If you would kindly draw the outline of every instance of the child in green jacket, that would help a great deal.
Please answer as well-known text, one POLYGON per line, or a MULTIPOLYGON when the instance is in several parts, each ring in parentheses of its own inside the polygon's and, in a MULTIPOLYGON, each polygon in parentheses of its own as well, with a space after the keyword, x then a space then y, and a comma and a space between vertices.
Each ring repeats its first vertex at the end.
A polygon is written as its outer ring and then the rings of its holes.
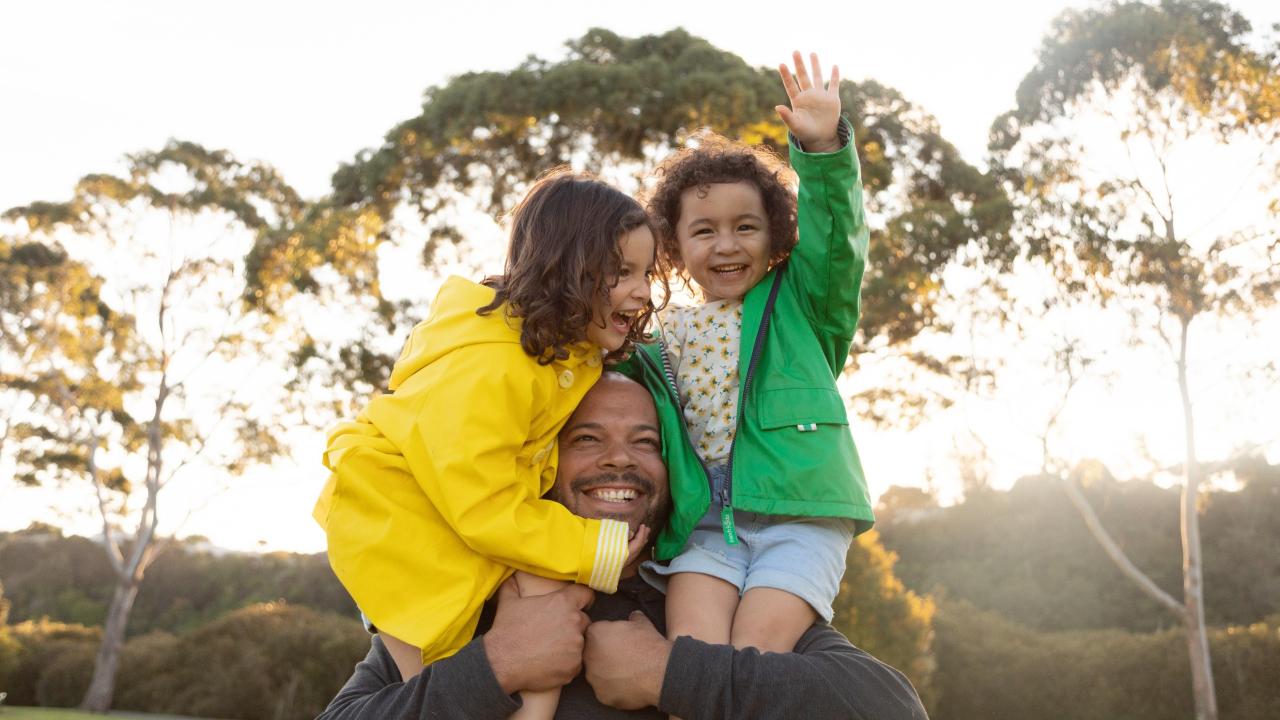
POLYGON ((657 541, 656 556, 671 564, 646 563, 641 574, 667 592, 668 634, 779 652, 791 651, 801 634, 819 618, 830 621, 851 538, 873 522, 867 489, 836 383, 848 354, 859 313, 859 294, 868 238, 851 128, 840 116, 838 68, 824 88, 817 56, 811 55, 812 78, 796 52, 794 78, 786 64, 779 68, 792 107, 776 107, 792 136, 791 160, 799 177, 799 202, 788 186, 785 168, 767 153, 711 135, 665 162, 649 206, 661 230, 660 253, 702 292, 703 304, 664 313, 662 343, 640 346, 627 367, 654 391, 661 412, 675 508, 670 524, 657 541))

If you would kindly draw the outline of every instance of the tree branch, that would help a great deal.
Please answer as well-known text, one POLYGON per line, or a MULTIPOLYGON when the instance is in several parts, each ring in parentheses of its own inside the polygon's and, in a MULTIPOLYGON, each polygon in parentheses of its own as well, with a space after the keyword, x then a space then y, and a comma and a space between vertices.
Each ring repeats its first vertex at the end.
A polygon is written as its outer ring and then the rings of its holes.
POLYGON ((1091 533, 1117 567, 1143 591, 1180 620, 1184 619, 1186 609, 1175 598, 1160 588, 1146 575, 1132 563, 1106 530, 1083 494, 1072 479, 1063 477, 1061 483, 1070 500, 1079 512, 1091 533))

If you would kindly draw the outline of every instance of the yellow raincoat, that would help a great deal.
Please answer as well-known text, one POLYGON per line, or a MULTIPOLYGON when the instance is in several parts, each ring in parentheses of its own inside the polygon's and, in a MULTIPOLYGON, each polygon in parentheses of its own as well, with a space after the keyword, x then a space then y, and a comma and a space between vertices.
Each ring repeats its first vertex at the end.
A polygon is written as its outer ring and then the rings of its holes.
POLYGON ((493 300, 494 290, 456 277, 447 280, 432 305, 427 319, 415 327, 392 373, 388 393, 375 398, 357 420, 338 426, 330 435, 323 461, 332 472, 313 513, 327 533, 330 565, 358 605, 379 629, 422 649, 424 664, 453 654, 472 638, 483 601, 516 569, 551 578, 578 582, 604 592, 614 592, 627 553, 627 523, 579 518, 557 503, 540 498, 554 483, 557 458, 556 435, 601 372, 600 348, 585 342, 574 347, 568 359, 541 366, 519 345, 520 320, 506 318, 502 308, 481 317, 475 311, 493 300))

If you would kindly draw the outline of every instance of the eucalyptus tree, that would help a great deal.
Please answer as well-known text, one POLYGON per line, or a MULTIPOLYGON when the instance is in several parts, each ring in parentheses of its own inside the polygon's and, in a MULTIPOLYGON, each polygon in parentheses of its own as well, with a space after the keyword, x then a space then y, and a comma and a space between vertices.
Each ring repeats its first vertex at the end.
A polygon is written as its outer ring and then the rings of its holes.
MULTIPOLYGON (((568 43, 564 57, 554 61, 532 57, 510 71, 465 73, 426 91, 421 112, 391 128, 380 146, 364 151, 334 172, 331 197, 296 225, 262 238, 251 257, 262 305, 279 311, 301 294, 330 294, 341 284, 347 307, 354 299, 367 303, 380 322, 363 325, 358 339, 329 345, 317 339, 303 346, 300 380, 317 388, 356 387, 363 394, 382 385, 389 369, 388 338, 403 337, 402 325, 425 298, 384 297, 379 258, 391 246, 414 248, 424 276, 440 268, 440 250, 468 242, 463 220, 470 212, 496 217, 509 209, 537 175, 562 163, 593 171, 632 189, 643 186, 656 162, 702 127, 786 154, 786 132, 772 108, 786 100, 774 69, 755 67, 682 29, 633 39, 597 28, 568 43)), ((944 373, 955 371, 956 358, 939 358, 904 350, 922 330, 946 328, 937 316, 942 271, 967 248, 994 259, 1007 255, 1008 200, 996 181, 963 161, 927 112, 878 82, 842 82, 841 101, 854 125, 873 227, 858 353, 889 352, 944 373)), ((891 420, 907 388, 861 394, 860 405, 876 419, 891 420)))
POLYGON ((185 476, 233 476, 284 453, 276 391, 284 382, 265 369, 287 364, 278 320, 255 310, 246 300, 244 259, 256 236, 300 216, 304 204, 270 167, 240 162, 226 152, 173 141, 161 150, 128 156, 124 174, 87 174, 66 201, 33 203, 4 212, 6 234, 0 242, 1 301, 0 382, 11 411, 7 419, 5 452, 23 483, 81 487, 94 499, 115 584, 84 708, 101 712, 109 708, 128 618, 144 574, 168 540, 160 526, 162 510, 181 506, 162 502, 162 491, 185 476))
POLYGON ((1196 717, 1216 719, 1217 711, 1204 617, 1198 501, 1203 472, 1199 459, 1189 357, 1195 329, 1212 320, 1257 318, 1274 309, 1280 290, 1280 252, 1275 195, 1280 166, 1280 66, 1274 41, 1253 36, 1247 19, 1226 6, 1203 0, 1163 0, 1155 4, 1129 0, 1059 15, 1040 47, 1037 62, 1018 87, 1016 108, 998 119, 992 127, 992 160, 1016 206, 1015 232, 1027 257, 1044 269, 1065 298, 1094 307, 1119 307, 1135 317, 1135 342, 1166 347, 1182 411, 1183 434, 1181 525, 1184 587, 1180 600, 1162 590, 1124 555, 1078 492, 1070 493, 1095 535, 1124 573, 1171 613, 1186 629, 1196 717), (1204 184, 1240 188, 1230 206, 1211 209, 1239 222, 1214 222, 1202 191, 1188 189, 1187 172, 1204 184), (1226 152, 1248 152, 1247 161, 1212 178, 1203 177, 1226 152))

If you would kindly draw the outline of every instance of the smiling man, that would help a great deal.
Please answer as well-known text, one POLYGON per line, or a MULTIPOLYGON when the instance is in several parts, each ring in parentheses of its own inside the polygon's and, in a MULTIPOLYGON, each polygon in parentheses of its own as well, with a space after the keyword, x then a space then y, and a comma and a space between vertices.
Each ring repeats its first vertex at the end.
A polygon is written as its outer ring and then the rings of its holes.
MULTIPOLYGON (((708 644, 687 637, 666 641, 664 598, 637 576, 638 561, 624 569, 616 595, 594 595, 587 587, 573 584, 548 595, 522 598, 509 580, 487 605, 474 640, 453 656, 438 661, 404 682, 384 643, 374 634, 369 654, 320 717, 326 720, 388 718, 506 718, 521 706, 517 693, 563 687, 556 718, 701 718, 832 717, 898 719, 926 717, 917 695, 903 675, 858 649, 829 625, 817 624, 804 634, 793 653, 766 653, 708 644)), ((582 517, 617 519, 661 529, 671 505, 654 402, 644 387, 620 374, 607 372, 587 394, 559 435, 558 479, 548 496, 582 517)))

